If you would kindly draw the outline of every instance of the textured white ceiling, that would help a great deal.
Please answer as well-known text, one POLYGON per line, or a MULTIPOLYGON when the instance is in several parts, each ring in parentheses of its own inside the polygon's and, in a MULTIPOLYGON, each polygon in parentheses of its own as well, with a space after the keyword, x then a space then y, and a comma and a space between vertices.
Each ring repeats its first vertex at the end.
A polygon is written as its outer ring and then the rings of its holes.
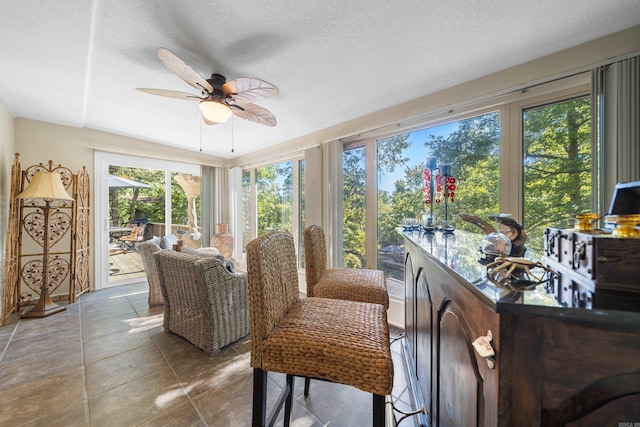
POLYGON ((0 9, 0 97, 13 116, 72 126, 96 129, 196 151, 203 145, 203 152, 229 159, 358 117, 640 24, 640 0, 416 0, 394 1, 384 0, 262 1, 146 0, 22 0, 1 2, 0 9), (133 90, 139 86, 197 93, 163 66, 155 53, 158 46, 169 49, 207 79, 214 72, 228 77, 256 77, 274 84, 281 90, 276 96, 256 103, 272 110, 279 124, 273 129, 236 118, 225 124, 210 126, 202 124, 197 103, 149 95, 133 90), (236 152, 230 153, 232 129, 236 152))

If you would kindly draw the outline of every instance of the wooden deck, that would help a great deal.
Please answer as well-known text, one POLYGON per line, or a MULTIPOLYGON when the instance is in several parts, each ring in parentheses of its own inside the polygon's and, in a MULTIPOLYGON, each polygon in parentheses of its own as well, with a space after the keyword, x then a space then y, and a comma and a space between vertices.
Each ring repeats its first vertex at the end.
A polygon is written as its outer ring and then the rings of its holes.
POLYGON ((128 251, 126 252, 116 247, 110 247, 109 264, 109 283, 135 278, 142 278, 146 277, 140 256, 136 251, 128 251))

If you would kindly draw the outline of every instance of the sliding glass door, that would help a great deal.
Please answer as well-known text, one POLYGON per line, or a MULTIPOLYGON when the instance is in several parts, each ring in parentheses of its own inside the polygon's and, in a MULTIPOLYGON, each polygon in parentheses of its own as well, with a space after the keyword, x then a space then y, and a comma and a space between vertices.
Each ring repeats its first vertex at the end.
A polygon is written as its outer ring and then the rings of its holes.
POLYGON ((172 233, 180 235, 188 246, 201 247, 200 212, 200 166, 106 153, 96 153, 95 158, 95 247, 96 289, 144 281, 146 277, 137 249, 137 244, 148 239, 172 233))
POLYGON ((129 167, 110 164, 108 168, 109 214, 109 238, 108 242, 109 260, 109 284, 128 283, 145 278, 145 274, 141 259, 137 251, 138 243, 148 239, 155 234, 163 233, 166 216, 164 206, 166 182, 164 170, 129 167))

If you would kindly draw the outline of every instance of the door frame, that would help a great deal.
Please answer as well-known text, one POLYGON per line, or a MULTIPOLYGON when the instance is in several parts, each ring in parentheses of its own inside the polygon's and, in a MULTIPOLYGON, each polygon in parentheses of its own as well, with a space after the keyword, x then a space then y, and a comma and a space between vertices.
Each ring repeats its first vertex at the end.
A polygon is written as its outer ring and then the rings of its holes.
POLYGON ((171 230, 171 172, 178 171, 186 173, 201 174, 200 165, 175 162, 135 156, 95 151, 94 159, 95 174, 94 178, 95 228, 95 249, 94 253, 95 277, 95 290, 128 284, 140 282, 139 278, 130 279, 109 283, 109 255, 108 246, 100 242, 108 242, 109 236, 108 230, 109 226, 109 206, 108 169, 109 165, 114 165, 146 169, 165 170, 166 177, 165 182, 165 230, 171 230))

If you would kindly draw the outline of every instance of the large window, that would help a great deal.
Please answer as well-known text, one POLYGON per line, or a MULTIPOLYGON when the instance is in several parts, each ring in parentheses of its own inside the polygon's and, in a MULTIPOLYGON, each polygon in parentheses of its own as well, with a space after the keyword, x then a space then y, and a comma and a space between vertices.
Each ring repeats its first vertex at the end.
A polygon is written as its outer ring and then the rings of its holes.
POLYGON ((354 268, 362 268, 366 267, 366 193, 366 152, 364 147, 356 147, 345 150, 343 156, 343 251, 342 258, 345 267, 354 268))
POLYGON ((381 269, 387 274, 390 294, 403 297, 403 241, 397 230, 407 219, 419 222, 432 214, 436 226, 442 225, 445 218, 459 231, 482 233, 481 229, 460 219, 459 214, 464 213, 488 220, 495 213, 511 214, 515 220, 524 225, 528 235, 527 254, 535 257, 543 247, 543 234, 546 227, 570 227, 569 213, 590 211, 593 197, 592 181, 591 126, 588 78, 586 74, 505 95, 479 105, 468 106, 470 112, 457 111, 457 118, 446 121, 444 113, 434 118, 434 125, 421 127, 413 124, 404 132, 375 135, 345 142, 343 154, 343 240, 344 266, 381 269), (456 178, 454 201, 428 204, 424 200, 425 172, 428 157, 436 158, 436 170, 443 164, 450 165, 451 175, 456 178))
POLYGON ((300 268, 305 268, 304 255, 303 232, 306 227, 305 209, 306 205, 305 181, 306 177, 305 168, 305 159, 298 160, 299 173, 297 183, 297 188, 299 191, 298 226, 298 242, 300 242, 298 253, 298 260, 300 268))
POLYGON ((292 232, 293 208, 293 182, 292 171, 293 161, 288 161, 281 163, 258 168, 256 170, 257 210, 257 224, 258 236, 269 232, 280 231, 292 232))
POLYGON ((246 252, 246 246, 252 238, 253 221, 252 208, 252 171, 243 171, 242 178, 242 185, 243 189, 242 196, 242 222, 243 244, 243 252, 246 252))
POLYGON ((302 227, 304 226, 304 192, 299 190, 304 183, 304 161, 299 158, 245 170, 243 174, 243 248, 251 240, 261 235, 277 231, 284 231, 292 234, 296 242, 296 247, 300 247, 302 227))
POLYGON ((377 268, 382 269, 388 277, 401 281, 404 277, 402 237, 395 231, 407 217, 418 221, 425 216, 432 216, 435 224, 441 227, 447 215, 447 222, 458 228, 476 231, 468 224, 457 220, 459 212, 485 217, 492 213, 497 213, 499 205, 499 153, 500 129, 499 112, 490 113, 377 140, 377 268), (437 158, 436 166, 451 165, 451 173, 457 180, 452 203, 450 198, 446 208, 444 201, 435 197, 431 204, 426 204, 424 195, 425 181, 424 177, 427 157, 437 158))
POLYGON ((571 228, 570 213, 590 212, 592 200, 591 109, 589 96, 526 109, 522 113, 524 152, 524 224, 528 234, 528 244, 530 248, 539 252, 543 249, 542 245, 544 230, 548 227, 571 228))

